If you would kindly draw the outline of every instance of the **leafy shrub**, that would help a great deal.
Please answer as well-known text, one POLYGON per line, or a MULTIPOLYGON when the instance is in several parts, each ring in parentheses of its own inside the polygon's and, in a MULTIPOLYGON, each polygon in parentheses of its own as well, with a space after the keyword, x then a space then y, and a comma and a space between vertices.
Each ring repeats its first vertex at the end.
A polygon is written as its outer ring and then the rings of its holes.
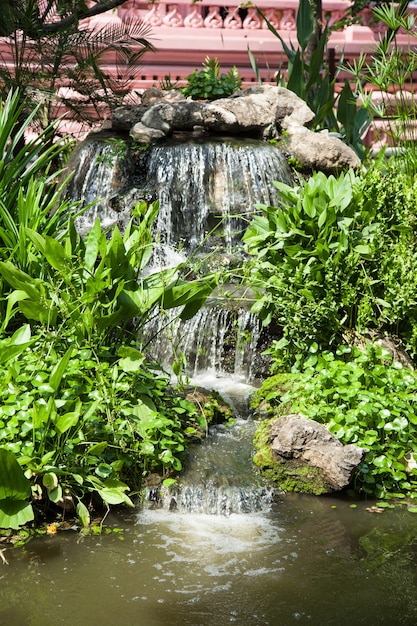
POLYGON ((317 343, 319 351, 343 344, 345 332, 352 330, 363 332, 369 329, 392 332, 400 336, 414 355, 417 349, 416 339, 417 319, 416 299, 417 287, 417 252, 414 233, 416 188, 409 186, 403 174, 390 170, 384 175, 378 168, 362 176, 349 171, 337 177, 317 173, 293 188, 281 183, 274 183, 281 193, 282 207, 259 206, 263 214, 254 217, 244 237, 248 252, 255 257, 246 267, 248 283, 256 289, 257 301, 253 308, 267 325, 272 319, 282 328, 282 338, 272 350, 275 367, 290 367, 297 353, 307 355, 310 346, 317 343))
POLYGON ((0 341, 0 375, 5 384, 0 387, 0 444, 2 449, 14 454, 31 480, 33 494, 45 504, 49 501, 61 506, 63 498, 74 503, 80 516, 85 515, 83 502, 86 496, 96 492, 106 504, 132 504, 125 491, 137 488, 146 472, 180 470, 187 439, 202 425, 200 417, 192 403, 173 394, 167 376, 156 367, 147 363, 144 356, 135 348, 121 347, 117 358, 106 357, 91 348, 68 345, 64 337, 45 332, 31 338, 28 327, 24 327, 12 339, 0 341), (14 358, 20 349, 19 358, 14 358))
MULTIPOLYGON (((28 275, 9 261, 0 261, 0 274, 12 290, 8 295, 3 330, 19 327, 12 337, 5 335, 0 350, 0 364, 4 363, 0 392, 3 408, 0 412, 0 445, 17 455, 20 463, 36 477, 53 474, 50 488, 45 491, 35 477, 37 488, 53 502, 62 501, 63 489, 79 500, 79 509, 86 518, 82 497, 87 492, 97 492, 106 504, 131 503, 125 492, 129 487, 119 480, 126 475, 130 487, 138 486, 141 474, 154 469, 180 470, 185 440, 185 422, 196 413, 194 405, 170 394, 167 377, 158 373, 140 350, 141 340, 137 330, 156 306, 161 303, 164 308, 181 307, 183 316, 187 318, 203 302, 215 284, 208 281, 185 281, 177 277, 178 268, 163 270, 145 277, 142 273, 152 253, 152 224, 159 206, 142 203, 133 210, 133 218, 122 236, 116 227, 109 238, 97 221, 83 241, 76 232, 71 217, 68 231, 61 241, 26 228, 27 236, 33 243, 43 267, 42 277, 28 275), (135 332, 127 326, 134 317, 135 332), (27 321, 33 325, 35 333, 31 335, 27 321), (19 361, 10 361, 19 354, 19 361)), ((190 435, 194 432, 193 425, 188 425, 190 435)))
POLYGON ((299 372, 293 372, 291 386, 284 393, 278 392, 280 402, 287 406, 289 411, 298 413, 327 425, 330 432, 345 444, 352 443, 366 449, 367 453, 364 461, 358 468, 355 485, 358 491, 378 497, 394 496, 401 497, 407 494, 417 498, 417 378, 414 372, 393 361, 387 352, 379 346, 368 344, 364 352, 356 348, 341 347, 335 352, 314 353, 315 345, 299 372))
POLYGON ((202 99, 212 100, 229 96, 231 95, 241 87, 242 80, 235 66, 226 74, 220 74, 220 65, 217 58, 206 57, 202 70, 195 69, 187 78, 187 85, 180 90, 182 94, 195 100, 202 99))

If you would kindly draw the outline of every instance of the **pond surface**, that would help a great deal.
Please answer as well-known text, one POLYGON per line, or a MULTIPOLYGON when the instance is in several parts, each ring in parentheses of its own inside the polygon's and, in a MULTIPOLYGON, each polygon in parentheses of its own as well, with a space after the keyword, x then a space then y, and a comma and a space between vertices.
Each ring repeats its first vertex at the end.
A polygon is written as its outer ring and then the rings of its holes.
POLYGON ((188 514, 158 510, 128 513, 110 522, 123 529, 122 533, 80 538, 73 530, 34 540, 23 549, 9 549, 5 553, 10 565, 0 565, 0 624, 18 626, 84 625, 88 624, 136 626, 219 626, 230 623, 246 626, 301 624, 322 625, 415 625, 417 621, 416 552, 417 516, 402 510, 386 510, 380 514, 367 512, 364 502, 352 510, 348 501, 295 495, 282 495, 277 498, 269 513, 220 515, 188 514))

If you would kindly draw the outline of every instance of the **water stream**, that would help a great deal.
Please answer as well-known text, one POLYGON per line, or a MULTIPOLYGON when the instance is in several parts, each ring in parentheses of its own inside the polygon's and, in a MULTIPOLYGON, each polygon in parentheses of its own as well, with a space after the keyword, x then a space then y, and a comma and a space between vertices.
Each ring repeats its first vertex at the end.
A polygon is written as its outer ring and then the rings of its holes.
MULTIPOLYGON (((236 406, 236 424, 213 428, 205 442, 190 449, 184 473, 171 489, 146 489, 142 507, 110 516, 107 521, 113 532, 83 537, 72 529, 36 539, 24 548, 3 551, 9 565, 0 563, 0 624, 7 626, 45 626, 98 624, 102 626, 221 626, 231 623, 241 626, 284 626, 301 623, 313 626, 394 625, 414 626, 417 622, 417 516, 400 509, 379 511, 368 502, 355 502, 343 498, 315 497, 280 493, 262 480, 251 465, 254 424, 248 417, 248 384, 255 376, 253 363, 260 344, 260 328, 245 306, 233 317, 215 302, 183 327, 176 328, 173 343, 188 353, 190 377, 197 386, 216 387, 236 406), (237 329, 233 343, 228 342, 227 326, 237 329)), ((199 144, 169 145, 139 157, 127 184, 112 157, 112 146, 90 141, 81 150, 72 192, 86 203, 100 196, 103 202, 87 216, 85 229, 98 212, 107 224, 128 220, 128 204, 133 199, 161 199, 160 229, 164 225, 161 241, 188 254, 201 247, 211 251, 219 242, 206 243, 205 235, 215 221, 224 223, 225 249, 229 254, 238 243, 237 233, 244 225, 244 215, 252 210, 252 188, 259 203, 276 201, 266 193, 277 173, 274 151, 272 172, 265 161, 256 162, 251 141, 248 158, 238 146, 230 157, 225 142, 213 141, 207 149, 199 144), (231 218, 225 218, 224 196, 232 198, 231 218), (222 177, 226 169, 237 184, 238 190, 222 177), (240 164, 240 174, 234 173, 230 163, 240 164), (199 176, 196 183, 188 184, 192 172, 199 176)), ((170 360, 165 343, 152 342, 157 358, 170 360)), ((270 146, 262 157, 270 161, 270 146)))

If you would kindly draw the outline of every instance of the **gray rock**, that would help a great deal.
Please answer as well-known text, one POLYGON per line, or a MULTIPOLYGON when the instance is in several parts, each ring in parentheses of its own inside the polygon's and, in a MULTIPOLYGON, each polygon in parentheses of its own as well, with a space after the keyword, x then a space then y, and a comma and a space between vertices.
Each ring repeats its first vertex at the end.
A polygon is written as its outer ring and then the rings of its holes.
POLYGON ((146 126, 142 122, 138 122, 130 129, 130 134, 134 140, 140 143, 145 144, 150 144, 162 139, 166 136, 164 132, 160 130, 146 126))
POLYGON ((118 107, 113 115, 112 124, 114 130, 133 131, 134 137, 148 137, 150 141, 160 140, 164 135, 168 136, 177 131, 193 131, 197 128, 207 132, 234 135, 246 135, 266 139, 276 138, 285 130, 285 148, 304 168, 329 172, 338 171, 348 168, 359 168, 360 162, 355 152, 338 138, 330 135, 326 132, 314 133, 307 128, 314 118, 314 114, 303 100, 285 88, 271 85, 258 85, 238 92, 230 97, 213 101, 194 101, 183 97, 180 92, 174 90, 166 92, 153 87, 144 92, 140 105, 118 107), (146 133, 145 126, 153 130, 146 133))
POLYGON ((145 110, 141 105, 124 105, 116 108, 113 112, 111 121, 113 130, 120 131, 125 131, 130 132, 130 130, 136 123, 140 121, 143 114, 145 110))
POLYGON ((351 482, 354 470, 364 458, 366 451, 352 444, 344 445, 332 435, 324 426, 313 420, 306 419, 298 415, 290 414, 272 421, 269 433, 274 461, 280 464, 289 464, 290 468, 295 463, 298 467, 302 466, 319 470, 321 479, 324 485, 324 491, 331 492, 343 489, 351 482))
POLYGON ((327 131, 317 132, 313 132, 304 127, 296 127, 292 126, 285 142, 285 147, 288 152, 302 164, 305 168, 322 171, 327 173, 339 171, 351 168, 356 169, 360 167, 360 160, 356 153, 340 139, 331 135, 327 131))

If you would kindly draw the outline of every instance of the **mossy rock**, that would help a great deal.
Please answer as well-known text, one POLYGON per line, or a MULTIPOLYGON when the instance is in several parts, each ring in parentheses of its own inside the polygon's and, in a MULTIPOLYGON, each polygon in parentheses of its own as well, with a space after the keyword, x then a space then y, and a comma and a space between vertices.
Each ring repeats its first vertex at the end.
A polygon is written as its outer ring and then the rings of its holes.
POLYGON ((310 467, 304 465, 293 459, 289 459, 284 462, 275 459, 272 452, 270 430, 271 420, 262 421, 255 432, 254 444, 256 451, 253 461, 265 478, 284 491, 304 493, 315 495, 320 495, 328 493, 328 485, 323 476, 322 470, 318 468, 310 467))
POLYGON ((233 409, 228 402, 224 400, 220 394, 214 390, 209 390, 202 388, 194 388, 186 393, 186 399, 194 404, 199 413, 203 416, 206 424, 206 429, 199 429, 196 436, 199 440, 207 434, 208 427, 213 424, 220 424, 234 419, 234 413, 233 409))

